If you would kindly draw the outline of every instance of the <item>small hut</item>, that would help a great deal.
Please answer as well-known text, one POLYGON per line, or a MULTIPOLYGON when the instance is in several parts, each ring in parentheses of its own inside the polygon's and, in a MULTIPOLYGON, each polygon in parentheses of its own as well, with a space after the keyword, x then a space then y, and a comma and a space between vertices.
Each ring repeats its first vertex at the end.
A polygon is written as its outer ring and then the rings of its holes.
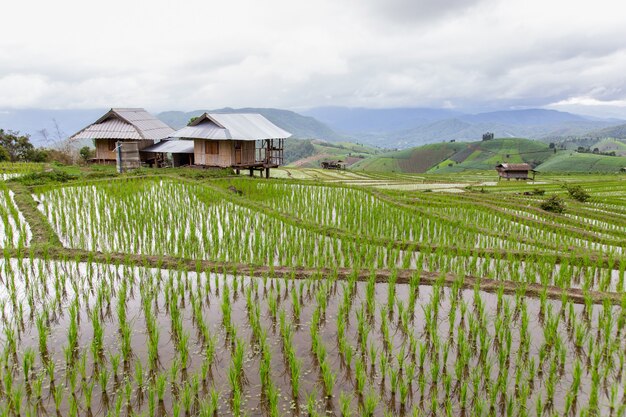
MULTIPOLYGON (((139 151, 170 135, 174 130, 142 108, 112 108, 98 120, 71 136, 70 140, 93 139, 96 152, 93 162, 114 163, 118 157, 117 146, 118 142, 126 143, 135 142, 139 151)), ((140 152, 131 156, 141 160, 140 152)))
POLYGON ((290 133, 276 126, 260 114, 231 114, 206 113, 195 119, 187 126, 173 133, 170 137, 194 140, 194 157, 195 165, 207 167, 233 167, 238 174, 242 170, 249 170, 252 176, 254 170, 265 171, 266 177, 269 177, 269 169, 277 167, 283 163, 284 139, 291 137, 290 133))
POLYGON ((531 167, 529 164, 525 163, 512 164, 510 163, 502 163, 495 166, 500 178, 505 178, 508 180, 512 179, 521 180, 525 180, 530 179, 530 172, 534 173, 533 174, 533 180, 535 171, 531 167))

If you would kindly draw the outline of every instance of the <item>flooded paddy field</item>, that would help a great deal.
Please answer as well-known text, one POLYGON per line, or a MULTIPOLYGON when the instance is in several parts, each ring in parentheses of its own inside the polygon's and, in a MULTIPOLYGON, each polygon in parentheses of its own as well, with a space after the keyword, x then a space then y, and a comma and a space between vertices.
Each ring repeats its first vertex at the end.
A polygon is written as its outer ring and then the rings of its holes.
POLYGON ((561 178, 529 184, 498 184, 481 174, 458 194, 432 192, 438 182, 456 189, 459 179, 385 174, 323 173, 292 170, 288 179, 211 178, 156 174, 73 180, 32 185, 7 177, 0 201, 0 240, 4 255, 0 260, 0 415, 117 416, 482 416, 624 415, 626 404, 624 367, 626 310, 625 292, 626 194, 620 180, 591 177, 583 185, 591 197, 584 203, 570 198, 561 178), (539 207, 552 194, 564 199, 565 213, 547 212, 539 207))
POLYGON ((461 281, 450 287, 420 284, 418 275, 406 284, 345 280, 314 274, 308 280, 194 271, 10 258, 2 263, 1 328, 3 380, 2 404, 9 409, 75 415, 291 415, 347 415, 401 415, 450 413, 454 415, 519 414, 575 415, 594 408, 607 415, 624 406, 623 379, 626 309, 611 305, 583 305, 523 296, 461 289, 461 281))

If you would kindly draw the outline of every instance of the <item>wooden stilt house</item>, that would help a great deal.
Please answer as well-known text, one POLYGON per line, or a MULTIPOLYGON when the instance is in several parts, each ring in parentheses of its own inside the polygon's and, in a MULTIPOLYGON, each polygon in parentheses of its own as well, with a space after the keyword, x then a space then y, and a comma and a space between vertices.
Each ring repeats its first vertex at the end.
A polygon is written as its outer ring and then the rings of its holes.
POLYGON ((238 173, 242 170, 249 170, 251 176, 254 170, 265 171, 265 175, 269 178, 269 170, 283 164, 284 139, 291 137, 290 133, 276 126, 260 114, 231 114, 206 113, 194 120, 187 126, 173 133, 172 138, 189 139, 194 140, 194 157, 195 165, 210 167, 233 167, 238 173))
POLYGON ((505 178, 508 180, 512 179, 521 180, 526 180, 531 178, 531 172, 533 180, 535 172, 529 164, 525 163, 501 163, 496 166, 496 169, 499 175, 499 178, 505 178))
MULTIPOLYGON (((175 131, 142 108, 112 108, 98 120, 71 136, 69 140, 88 139, 93 139, 96 152, 93 162, 114 163, 117 157, 116 144, 120 142, 136 142, 138 152, 158 141, 166 138, 175 131)), ((137 152, 136 158, 141 159, 141 153, 137 152)))

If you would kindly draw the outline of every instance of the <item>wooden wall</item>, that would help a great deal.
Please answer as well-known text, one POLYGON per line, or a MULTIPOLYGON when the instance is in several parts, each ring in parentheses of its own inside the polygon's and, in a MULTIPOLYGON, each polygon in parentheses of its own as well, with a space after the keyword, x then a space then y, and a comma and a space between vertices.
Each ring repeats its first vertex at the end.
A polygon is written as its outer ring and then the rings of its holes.
MULTIPOLYGON (((119 139, 95 139, 94 143, 96 150, 95 159, 99 160, 116 161, 116 152, 109 149, 111 148, 115 148, 115 144, 119 139)), ((120 140, 125 141, 137 142, 139 150, 143 149, 149 146, 154 144, 154 140, 120 140)))
POLYGON ((239 141, 225 140, 217 141, 219 144, 219 154, 210 154, 206 153, 206 144, 207 140, 194 139, 194 160, 196 165, 214 166, 221 167, 230 167, 236 163, 236 153, 240 151, 235 151, 235 142, 241 142, 241 164, 251 164, 255 162, 255 141, 239 141))

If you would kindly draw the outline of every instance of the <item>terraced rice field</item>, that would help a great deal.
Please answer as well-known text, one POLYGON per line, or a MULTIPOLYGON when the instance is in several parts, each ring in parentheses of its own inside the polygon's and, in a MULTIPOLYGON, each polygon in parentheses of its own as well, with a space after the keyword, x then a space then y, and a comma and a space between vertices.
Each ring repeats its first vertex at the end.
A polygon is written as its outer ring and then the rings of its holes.
POLYGON ((380 188, 381 181, 394 184, 459 183, 459 179, 440 177, 387 176, 380 178, 334 173, 328 178, 314 177, 307 169, 298 174, 311 180, 238 178, 192 180, 158 171, 143 178, 123 177, 27 187, 15 182, 3 183, 3 247, 0 280, 0 415, 128 416, 317 415, 353 416, 482 415, 550 416, 557 415, 623 415, 626 410, 624 359, 626 352, 626 295, 625 290, 626 188, 621 177, 552 177, 540 184, 490 183, 481 175, 462 185, 465 193, 453 194, 380 188), (554 214, 539 209, 539 203, 552 193, 565 196, 566 213, 554 214), (571 199, 561 185, 564 180, 580 183, 592 196, 585 204, 571 199), (537 187, 546 194, 523 195, 537 187))

